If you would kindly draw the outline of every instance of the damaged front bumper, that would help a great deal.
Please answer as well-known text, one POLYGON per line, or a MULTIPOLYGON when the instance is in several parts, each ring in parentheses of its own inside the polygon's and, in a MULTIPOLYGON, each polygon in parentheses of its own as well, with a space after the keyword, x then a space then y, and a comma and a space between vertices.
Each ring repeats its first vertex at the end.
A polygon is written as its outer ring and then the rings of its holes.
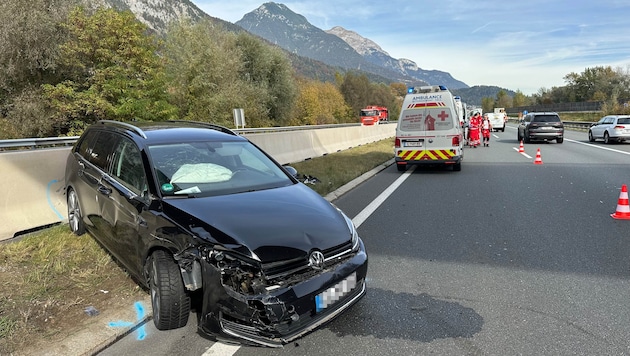
POLYGON ((217 283, 221 278, 221 271, 206 262, 202 267, 204 279, 202 313, 199 326, 202 332, 215 336, 217 339, 238 340, 243 343, 273 347, 280 347, 300 337, 333 319, 358 301, 366 292, 365 280, 367 272, 367 256, 363 243, 360 242, 358 251, 351 256, 329 266, 318 273, 310 273, 301 280, 285 285, 269 285, 263 293, 244 293, 235 291, 232 287, 217 283))

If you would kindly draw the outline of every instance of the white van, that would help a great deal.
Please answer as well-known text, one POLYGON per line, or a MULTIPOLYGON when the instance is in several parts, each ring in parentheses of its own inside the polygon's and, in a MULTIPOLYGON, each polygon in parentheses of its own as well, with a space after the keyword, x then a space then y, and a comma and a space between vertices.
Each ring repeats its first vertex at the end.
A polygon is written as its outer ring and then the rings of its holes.
POLYGON ((405 171, 409 165, 451 165, 454 171, 460 171, 463 158, 463 136, 455 101, 451 92, 444 86, 433 85, 414 88, 410 88, 404 100, 397 124, 394 153, 398 171, 405 171))

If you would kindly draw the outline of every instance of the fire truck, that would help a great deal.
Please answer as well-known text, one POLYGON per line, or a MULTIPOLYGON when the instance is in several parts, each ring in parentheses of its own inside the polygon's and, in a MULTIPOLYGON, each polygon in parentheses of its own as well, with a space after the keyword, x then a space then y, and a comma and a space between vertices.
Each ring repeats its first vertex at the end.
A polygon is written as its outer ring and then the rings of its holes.
POLYGON ((361 110, 360 113, 361 125, 365 126, 376 125, 382 122, 388 122, 388 110, 386 107, 376 106, 368 106, 361 110))

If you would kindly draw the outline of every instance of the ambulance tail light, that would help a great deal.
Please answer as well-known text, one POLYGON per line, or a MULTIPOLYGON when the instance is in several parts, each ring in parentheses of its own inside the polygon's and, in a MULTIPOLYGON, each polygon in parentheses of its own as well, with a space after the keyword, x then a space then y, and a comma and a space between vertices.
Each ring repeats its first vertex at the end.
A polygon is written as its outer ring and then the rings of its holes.
POLYGON ((452 146, 455 147, 459 147, 460 145, 460 136, 458 135, 459 136, 454 136, 452 139, 452 146))
POLYGON ((395 140, 395 147, 397 148, 401 147, 401 142, 400 138, 396 137, 395 140))

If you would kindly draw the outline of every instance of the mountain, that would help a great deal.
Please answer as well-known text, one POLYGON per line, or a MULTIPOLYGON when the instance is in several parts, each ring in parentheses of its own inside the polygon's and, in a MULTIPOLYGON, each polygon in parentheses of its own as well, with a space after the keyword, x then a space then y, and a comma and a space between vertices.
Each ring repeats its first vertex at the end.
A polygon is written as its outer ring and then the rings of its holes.
POLYGON ((513 97, 517 92, 507 89, 502 88, 495 86, 491 86, 479 85, 474 87, 454 89, 450 91, 455 95, 460 96, 463 102, 469 105, 482 106, 482 99, 490 97, 491 98, 496 98, 499 91, 503 90, 508 96, 513 97))
POLYGON ((353 31, 347 30, 340 26, 336 26, 331 29, 324 32, 335 35, 343 40, 365 59, 369 62, 397 72, 402 75, 414 78, 432 84, 441 84, 446 86, 450 89, 469 88, 465 83, 453 78, 449 73, 435 70, 423 70, 412 60, 402 58, 396 59, 392 57, 377 44, 353 31))
POLYGON ((157 33, 164 34, 166 31, 170 22, 183 18, 189 18, 193 23, 203 19, 207 19, 231 31, 241 31, 242 29, 234 24, 206 14, 189 0, 88 0, 91 6, 100 6, 111 7, 121 11, 130 10, 136 17, 140 21, 157 33))
POLYGON ((402 71, 388 68, 368 60, 343 39, 334 34, 328 33, 310 24, 304 16, 297 14, 284 5, 271 2, 267 2, 251 12, 244 15, 236 24, 249 32, 265 39, 271 43, 277 45, 293 54, 317 60, 332 66, 343 68, 347 70, 358 70, 375 74, 395 81, 402 82, 412 85, 427 85, 425 80, 407 75, 402 71))

